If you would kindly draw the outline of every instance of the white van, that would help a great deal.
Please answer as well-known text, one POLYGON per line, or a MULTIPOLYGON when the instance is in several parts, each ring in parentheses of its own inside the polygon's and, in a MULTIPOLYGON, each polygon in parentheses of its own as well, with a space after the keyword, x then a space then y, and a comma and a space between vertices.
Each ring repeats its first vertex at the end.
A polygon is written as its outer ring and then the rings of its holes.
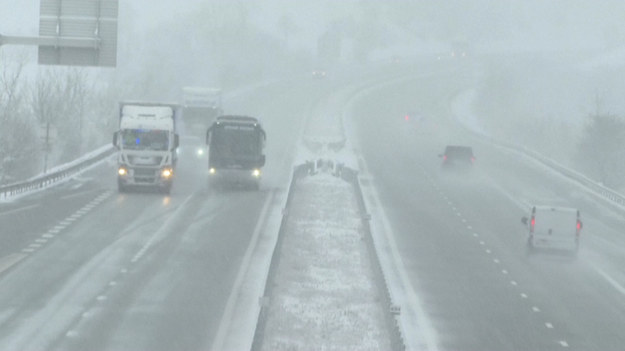
POLYGON ((522 223, 529 229, 529 235, 527 243, 527 251, 529 255, 536 249, 544 249, 565 250, 577 254, 579 247, 579 239, 582 227, 582 223, 579 210, 572 208, 545 206, 535 206, 531 208, 530 217, 522 217, 522 223))

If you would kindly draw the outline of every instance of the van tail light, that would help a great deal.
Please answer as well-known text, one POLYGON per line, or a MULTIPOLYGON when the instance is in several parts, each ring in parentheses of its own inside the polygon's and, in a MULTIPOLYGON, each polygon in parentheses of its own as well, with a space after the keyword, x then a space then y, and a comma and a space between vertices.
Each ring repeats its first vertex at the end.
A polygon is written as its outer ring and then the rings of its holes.
POLYGON ((443 157, 443 161, 446 161, 447 159, 447 155, 444 155, 443 157))
POLYGON ((578 220, 576 224, 576 234, 579 235, 581 230, 581 228, 582 226, 580 221, 578 220))
POLYGON ((533 233, 534 232, 535 224, 535 217, 533 217, 531 218, 530 227, 530 233, 533 233))
POLYGON ((476 159, 474 158, 476 157, 471 157, 471 162, 474 163, 476 159))

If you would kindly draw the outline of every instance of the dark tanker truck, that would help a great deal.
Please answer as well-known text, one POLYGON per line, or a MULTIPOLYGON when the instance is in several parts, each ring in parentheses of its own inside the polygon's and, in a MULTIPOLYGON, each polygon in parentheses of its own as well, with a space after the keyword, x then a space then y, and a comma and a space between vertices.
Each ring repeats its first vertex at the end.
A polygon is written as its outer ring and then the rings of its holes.
POLYGON ((264 148, 266 139, 266 134, 257 118, 246 116, 228 115, 218 117, 207 131, 206 140, 208 147, 208 154, 209 186, 214 187, 227 185, 232 186, 243 186, 257 190, 260 188, 260 182, 262 174, 261 169, 265 164, 264 148))

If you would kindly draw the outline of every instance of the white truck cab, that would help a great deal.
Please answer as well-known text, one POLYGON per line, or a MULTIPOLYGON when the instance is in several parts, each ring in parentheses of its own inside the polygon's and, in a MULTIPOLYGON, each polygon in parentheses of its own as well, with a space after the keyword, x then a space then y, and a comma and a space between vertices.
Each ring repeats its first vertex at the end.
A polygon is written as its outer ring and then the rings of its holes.
POLYGON ((574 208, 546 206, 533 206, 530 211, 529 217, 522 217, 521 221, 528 229, 527 253, 531 254, 537 249, 544 249, 565 250, 575 254, 579 251, 579 239, 582 227, 580 211, 574 208))
POLYGON ((170 192, 172 186, 177 158, 177 150, 179 139, 176 129, 176 121, 179 108, 176 104, 141 102, 120 102, 119 129, 113 136, 113 145, 119 150, 118 157, 118 190, 123 192, 130 187, 155 187, 166 193, 170 192))

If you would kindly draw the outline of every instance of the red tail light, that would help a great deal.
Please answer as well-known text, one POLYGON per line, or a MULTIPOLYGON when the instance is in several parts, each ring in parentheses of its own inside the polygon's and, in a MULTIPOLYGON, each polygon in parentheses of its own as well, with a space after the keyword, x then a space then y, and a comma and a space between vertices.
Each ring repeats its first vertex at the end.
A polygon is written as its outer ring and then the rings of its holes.
POLYGON ((475 161, 475 157, 471 157, 471 162, 474 163, 475 161))
POLYGON ((534 233, 532 232, 534 232, 535 222, 535 217, 533 217, 531 218, 530 227, 530 232, 534 233))
POLYGON ((405 121, 409 121, 410 120, 410 116, 409 115, 405 115, 404 117, 405 121))
POLYGON ((443 157, 443 161, 446 161, 447 159, 447 155, 444 155, 443 157))

